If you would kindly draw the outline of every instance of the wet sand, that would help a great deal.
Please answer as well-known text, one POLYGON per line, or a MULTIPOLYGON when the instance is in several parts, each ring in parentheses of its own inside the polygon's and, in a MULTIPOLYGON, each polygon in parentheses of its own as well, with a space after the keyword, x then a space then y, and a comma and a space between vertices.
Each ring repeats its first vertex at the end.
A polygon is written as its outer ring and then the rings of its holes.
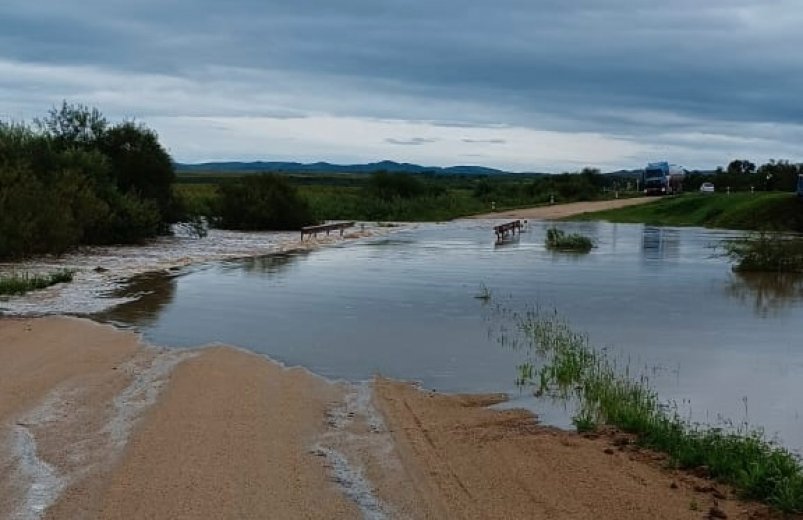
MULTIPOLYGON (((716 502, 711 492, 695 492, 696 478, 662 469, 652 455, 612 446, 610 438, 589 439, 537 425, 526 411, 492 411, 485 406, 501 400, 502 396, 447 396, 419 390, 410 385, 379 379, 372 386, 328 382, 302 369, 287 369, 263 357, 228 347, 168 351, 143 345, 137 335, 79 319, 54 317, 23 320, 0 319, 0 518, 526 518, 702 518, 716 502)), ((747 517, 750 507, 733 500, 719 500, 718 506, 732 518, 747 517)))
POLYGON ((298 368, 290 370, 244 351, 224 347, 187 351, 165 351, 141 345, 137 336, 76 318, 50 318, 0 321, 0 518, 358 518, 357 507, 340 492, 328 474, 326 458, 315 455, 310 448, 326 427, 326 409, 342 398, 342 389, 298 368), (26 448, 14 438, 30 439, 26 448))
POLYGON ((628 198, 600 201, 580 202, 534 207, 476 215, 470 218, 479 219, 509 219, 554 220, 582 214, 643 204, 656 201, 656 197, 640 197, 636 198, 628 198))
MULTIPOLYGON (((573 433, 537 425, 529 413, 521 410, 496 411, 486 407, 505 399, 499 395, 444 395, 420 390, 409 384, 379 379, 375 385, 375 401, 391 432, 404 469, 402 479, 410 482, 415 491, 413 496, 396 496, 395 500, 417 503, 416 518, 450 518, 473 519, 497 518, 560 519, 704 519, 714 506, 731 518, 762 518, 765 508, 732 500, 719 500, 710 492, 698 492, 693 489, 711 488, 711 484, 684 473, 662 469, 662 457, 637 451, 606 435, 590 439, 573 433)), ((715 486, 718 492, 728 493, 725 487, 715 486)))

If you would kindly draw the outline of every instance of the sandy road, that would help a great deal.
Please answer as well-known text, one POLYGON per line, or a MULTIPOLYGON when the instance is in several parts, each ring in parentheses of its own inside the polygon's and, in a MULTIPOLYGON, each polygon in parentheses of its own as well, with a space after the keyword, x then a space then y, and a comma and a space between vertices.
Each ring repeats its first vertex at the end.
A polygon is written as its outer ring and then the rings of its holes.
POLYGON ((470 218, 481 219, 518 219, 551 220, 563 218, 585 213, 614 209, 653 202, 658 199, 652 197, 639 197, 600 201, 568 203, 498 212, 476 215, 470 218))
POLYGON ((78 319, 57 317, 27 320, 0 320, 0 518, 31 520, 42 518, 165 518, 358 518, 357 507, 331 482, 326 459, 310 452, 310 448, 327 426, 325 411, 342 397, 342 389, 301 369, 288 369, 250 353, 225 347, 186 351, 166 351, 142 345, 136 335, 78 319))
MULTIPOLYGON (((481 518, 583 519, 702 518, 716 500, 710 492, 694 492, 695 478, 662 470, 651 454, 611 447, 609 438, 589 439, 537 425, 527 412, 488 410, 501 396, 448 396, 422 391, 409 385, 382 379, 363 385, 328 382, 302 369, 287 369, 263 357, 228 347, 167 351, 142 344, 136 335, 79 319, 51 317, 25 320, 0 319, 0 518, 35 520, 43 518, 255 519, 268 518, 466 519, 481 518)), ((745 518, 759 509, 730 499, 718 502, 729 518, 745 518)))

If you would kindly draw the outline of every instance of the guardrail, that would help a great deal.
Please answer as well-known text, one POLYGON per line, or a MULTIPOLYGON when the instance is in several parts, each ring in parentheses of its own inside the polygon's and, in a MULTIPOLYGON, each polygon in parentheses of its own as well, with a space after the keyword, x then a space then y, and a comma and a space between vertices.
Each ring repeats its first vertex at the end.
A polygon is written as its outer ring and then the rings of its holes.
POLYGON ((521 233, 522 228, 522 224, 520 220, 517 220, 503 224, 498 225, 493 228, 496 235, 497 241, 501 241, 509 237, 510 234, 515 235, 517 231, 521 233))
POLYGON ((325 232, 328 237, 331 231, 335 231, 339 230, 341 238, 343 236, 344 230, 350 227, 353 227, 355 223, 353 222, 346 222, 325 224, 321 225, 307 226, 301 228, 301 240, 303 241, 305 235, 317 236, 318 232, 325 232))

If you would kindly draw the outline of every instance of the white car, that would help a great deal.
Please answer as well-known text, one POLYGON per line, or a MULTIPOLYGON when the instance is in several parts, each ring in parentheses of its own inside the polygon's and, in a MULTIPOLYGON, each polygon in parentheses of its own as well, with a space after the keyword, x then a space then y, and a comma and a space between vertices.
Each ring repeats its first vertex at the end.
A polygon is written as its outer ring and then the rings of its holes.
POLYGON ((713 193, 715 192, 715 188, 714 184, 709 182, 705 182, 700 186, 699 191, 702 193, 713 193))

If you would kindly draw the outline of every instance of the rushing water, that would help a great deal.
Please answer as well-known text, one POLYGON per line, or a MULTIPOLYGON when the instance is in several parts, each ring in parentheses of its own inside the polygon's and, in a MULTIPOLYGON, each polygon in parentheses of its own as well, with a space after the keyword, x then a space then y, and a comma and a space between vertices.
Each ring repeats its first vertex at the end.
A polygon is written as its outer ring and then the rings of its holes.
POLYGON ((803 394, 803 279, 791 277, 735 275, 713 246, 731 234, 711 230, 663 228, 593 222, 559 225, 592 236, 598 247, 586 255, 550 253, 543 246, 547 224, 535 223, 518 240, 496 247, 488 221, 467 221, 436 225, 424 225, 382 238, 348 243, 310 253, 289 254, 220 263, 176 273, 136 278, 126 291, 143 296, 98 318, 137 327, 155 344, 180 347, 219 342, 246 347, 292 365, 302 365, 326 377, 363 381, 375 374, 420 381, 426 387, 449 392, 509 392, 512 405, 533 408, 547 423, 568 424, 566 411, 515 388, 516 368, 522 353, 500 347, 489 330, 494 328, 492 308, 499 302, 517 311, 533 305, 555 309, 579 330, 587 331, 593 344, 606 348, 638 370, 646 371, 662 399, 675 401, 690 419, 716 425, 723 418, 763 427, 793 449, 803 448, 803 406, 798 397, 803 394), (475 297, 483 283, 494 295, 489 303, 475 297))

